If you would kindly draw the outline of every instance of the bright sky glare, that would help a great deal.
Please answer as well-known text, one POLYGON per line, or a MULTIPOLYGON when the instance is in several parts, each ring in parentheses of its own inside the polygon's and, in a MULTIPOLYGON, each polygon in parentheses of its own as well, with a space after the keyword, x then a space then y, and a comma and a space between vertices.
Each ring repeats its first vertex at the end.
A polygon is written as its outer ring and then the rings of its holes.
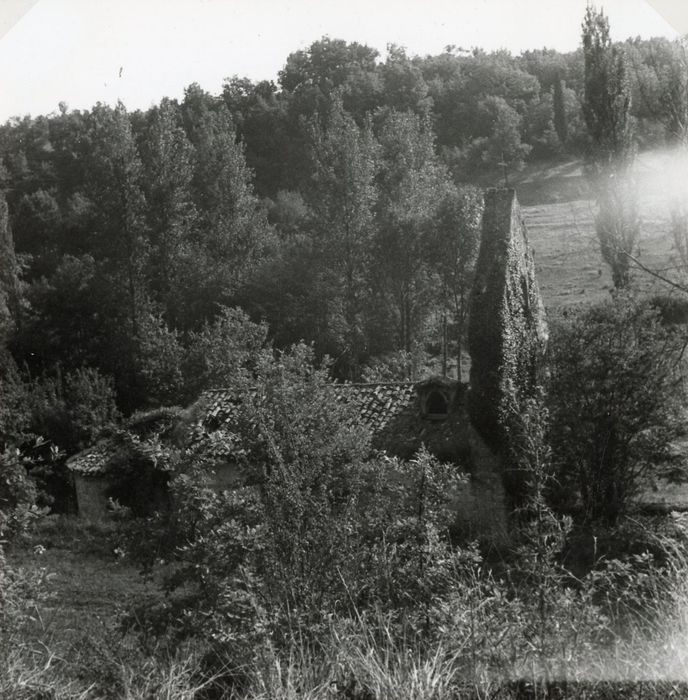
MULTIPOLYGON (((56 110, 60 101, 75 109, 89 108, 98 101, 114 104, 119 98, 129 109, 146 108, 164 96, 182 98, 184 87, 195 81, 211 93, 219 93, 224 78, 231 76, 275 80, 288 55, 325 35, 373 45, 383 55, 389 42, 405 46, 410 54, 438 54, 449 44, 467 48, 479 46, 489 50, 506 48, 514 52, 546 46, 563 51, 573 50, 580 44, 580 27, 587 0, 337 0, 39 0, 0 38, 0 122, 14 115, 49 113, 56 110)), ((675 38, 678 32, 645 0, 606 0, 601 3, 610 19, 613 38, 664 36, 675 38)), ((0 15, 20 5, 30 6, 32 0, 0 0, 0 15)))

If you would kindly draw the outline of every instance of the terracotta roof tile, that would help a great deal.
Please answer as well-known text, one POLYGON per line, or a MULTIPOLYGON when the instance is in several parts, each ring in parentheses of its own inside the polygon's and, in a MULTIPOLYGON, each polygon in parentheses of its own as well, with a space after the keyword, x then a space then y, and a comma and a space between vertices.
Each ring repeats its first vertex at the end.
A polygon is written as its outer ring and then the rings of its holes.
MULTIPOLYGON (((371 430, 374 446, 389 449, 400 456, 410 456, 424 443, 434 442, 440 446, 455 439, 458 428, 466 419, 464 411, 455 412, 453 419, 443 422, 421 420, 417 388, 427 385, 428 381, 415 384, 410 382, 355 384, 332 384, 336 398, 355 407, 364 425, 371 430)), ((247 454, 235 429, 242 399, 236 392, 224 389, 204 391, 197 402, 198 417, 190 429, 188 447, 195 451, 216 459, 240 459, 247 454)), ((116 448, 115 439, 109 439, 82 452, 68 460, 68 467, 75 472, 92 475, 105 473, 116 448)))
MULTIPOLYGON (((363 422, 375 435, 386 428, 394 418, 398 418, 402 414, 417 412, 416 392, 414 383, 400 383, 368 384, 332 384, 336 399, 349 403, 356 407, 363 422)), ((238 415, 241 398, 229 390, 209 390, 201 395, 199 402, 206 405, 201 412, 201 416, 194 427, 192 441, 215 431, 225 431, 232 428, 238 415)))
POLYGON ((71 471, 85 475, 95 476, 105 472, 107 463, 112 456, 114 447, 109 440, 98 443, 86 449, 71 457, 67 462, 67 466, 71 471))

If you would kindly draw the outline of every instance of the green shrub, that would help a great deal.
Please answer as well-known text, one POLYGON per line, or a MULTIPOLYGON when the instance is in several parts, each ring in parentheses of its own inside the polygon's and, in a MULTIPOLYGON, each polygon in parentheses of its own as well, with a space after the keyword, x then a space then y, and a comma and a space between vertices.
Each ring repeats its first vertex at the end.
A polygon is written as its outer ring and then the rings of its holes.
POLYGON ((135 622, 148 637, 165 633, 208 640, 218 663, 239 667, 250 662, 254 649, 266 643, 287 649, 294 634, 317 640, 333 615, 353 618, 364 610, 381 609, 419 636, 428 636, 433 598, 451 587, 450 574, 455 555, 446 538, 453 516, 447 506, 457 479, 454 469, 439 464, 423 450, 413 462, 405 463, 371 453, 369 433, 360 424, 356 410, 336 400, 325 369, 314 366, 312 350, 299 345, 287 353, 262 355, 242 392, 235 424, 249 477, 244 487, 220 493, 207 487, 204 479, 212 465, 203 454, 187 455, 187 469, 172 482, 172 513, 147 524, 147 536, 131 538, 135 555, 144 560, 171 559, 174 569, 165 584, 172 597, 157 611, 136 611, 135 622))
POLYGON ((588 520, 604 519, 612 524, 624 513, 641 488, 646 477, 657 471, 657 466, 669 458, 668 449, 678 430, 678 400, 681 395, 677 361, 683 342, 674 329, 662 324, 656 308, 618 293, 612 300, 584 309, 570 311, 552 324, 550 408, 552 416, 552 442, 562 495, 579 496, 584 518, 588 520))
POLYGON ((58 370, 54 376, 45 376, 33 383, 30 393, 31 428, 34 433, 58 446, 68 454, 72 454, 92 444, 105 429, 110 428, 118 421, 120 416, 115 404, 115 394, 112 381, 99 373, 97 369, 84 367, 63 374, 58 370))
POLYGON ((38 516, 40 512, 36 507, 37 490, 34 480, 28 476, 26 464, 17 449, 7 448, 0 456, 0 548, 5 539, 16 535, 24 530, 32 519, 38 516))

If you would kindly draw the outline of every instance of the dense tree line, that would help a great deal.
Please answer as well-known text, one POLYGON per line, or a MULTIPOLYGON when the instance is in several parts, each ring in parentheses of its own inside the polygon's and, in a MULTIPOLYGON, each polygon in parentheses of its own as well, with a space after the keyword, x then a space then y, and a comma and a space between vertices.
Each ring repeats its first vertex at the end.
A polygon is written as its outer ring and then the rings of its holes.
MULTIPOLYGON (((276 348, 305 339, 320 357, 330 355, 335 376, 344 379, 413 377, 445 343, 455 366, 460 368, 469 291, 476 254, 482 198, 477 185, 498 184, 526 159, 583 151, 591 144, 590 112, 582 108, 589 85, 582 51, 564 54, 544 49, 513 56, 506 52, 465 51, 449 47, 439 56, 415 57, 392 45, 384 62, 371 47, 325 38, 288 57, 276 83, 230 78, 218 96, 189 85, 181 101, 167 99, 146 111, 127 112, 123 105, 59 111, 47 116, 15 118, 0 127, 1 193, 0 219, 3 388, 9 406, 18 386, 29 387, 47 377, 64 382, 87 368, 98 373, 95 389, 108 394, 114 386, 119 409, 128 412, 142 406, 186 402, 216 379, 201 379, 198 368, 200 345, 225 336, 229 307, 239 307, 255 321, 265 321, 276 348), (106 392, 99 381, 113 382, 106 392)), ((629 90, 637 95, 631 115, 641 142, 684 138, 685 113, 681 46, 657 39, 629 41, 615 49, 627 58, 629 90)))

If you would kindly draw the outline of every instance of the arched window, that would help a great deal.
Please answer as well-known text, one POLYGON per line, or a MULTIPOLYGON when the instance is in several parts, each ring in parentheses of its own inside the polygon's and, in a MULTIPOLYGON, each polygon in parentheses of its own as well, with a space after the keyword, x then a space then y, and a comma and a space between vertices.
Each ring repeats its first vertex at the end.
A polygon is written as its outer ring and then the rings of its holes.
POLYGON ((448 412, 448 402, 445 396, 440 391, 434 390, 428 395, 426 403, 426 413, 429 418, 443 418, 447 416, 448 412))

